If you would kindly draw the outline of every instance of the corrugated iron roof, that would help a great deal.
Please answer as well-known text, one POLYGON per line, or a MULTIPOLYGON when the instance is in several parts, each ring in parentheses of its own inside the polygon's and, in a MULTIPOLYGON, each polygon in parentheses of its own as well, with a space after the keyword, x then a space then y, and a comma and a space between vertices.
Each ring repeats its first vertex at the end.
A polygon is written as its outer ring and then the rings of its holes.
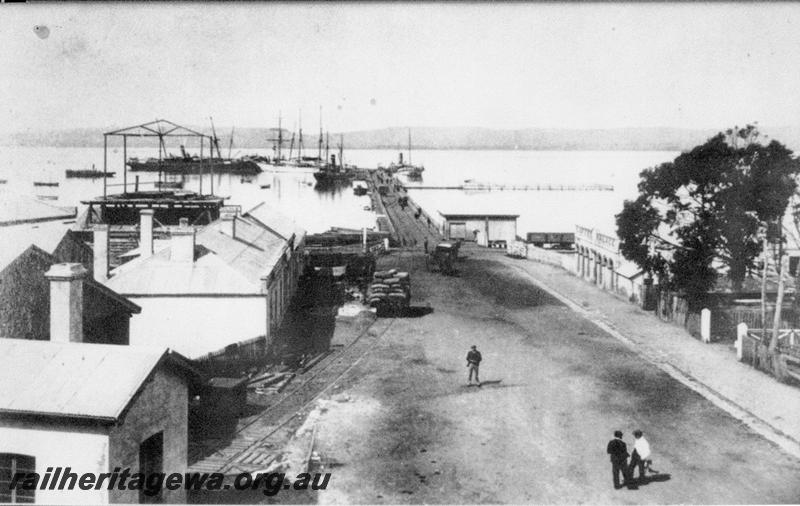
POLYGON ((66 207, 56 206, 40 201, 33 197, 19 194, 8 190, 2 190, 0 193, 0 225, 6 225, 70 219, 76 217, 77 213, 77 207, 66 207))
POLYGON ((294 236, 295 240, 294 244, 297 245, 307 232, 297 225, 294 220, 275 209, 269 207, 264 201, 243 213, 244 217, 251 217, 266 227, 272 230, 283 238, 288 241, 294 236))
POLYGON ((233 220, 217 220, 196 233, 196 244, 203 254, 192 264, 171 262, 169 246, 148 258, 139 258, 127 263, 112 271, 112 278, 105 284, 117 292, 130 295, 235 294, 249 295, 262 293, 260 280, 271 273, 286 251, 290 240, 297 247, 305 236, 305 231, 295 225, 293 221, 262 203, 235 219, 235 233, 233 220))
POLYGON ((3 394, 0 398, 0 412, 103 419, 115 420, 122 414, 145 380, 168 352, 165 348, 156 348, 78 343, 65 343, 16 339, 0 339, 0 382, 3 386, 3 394))
POLYGON ((262 293, 258 277, 248 278, 211 251, 192 263, 177 262, 170 260, 170 250, 165 249, 148 258, 134 260, 112 272, 113 276, 105 284, 116 292, 132 296, 137 295, 257 295, 262 293))
POLYGON ((635 264, 631 262, 624 261, 617 269, 617 273, 628 279, 632 279, 644 273, 644 271, 639 267, 635 264))
POLYGON ((256 281, 269 274, 274 268, 287 246, 287 241, 250 217, 237 217, 235 237, 233 234, 233 225, 232 220, 218 220, 207 226, 197 237, 197 243, 202 245, 222 259, 248 279, 256 281))

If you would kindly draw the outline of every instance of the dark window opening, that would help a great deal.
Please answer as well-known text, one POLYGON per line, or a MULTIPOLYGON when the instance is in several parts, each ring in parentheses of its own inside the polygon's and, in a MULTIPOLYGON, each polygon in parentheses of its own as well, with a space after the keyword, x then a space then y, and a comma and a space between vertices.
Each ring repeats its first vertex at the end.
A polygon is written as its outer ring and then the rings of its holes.
POLYGON ((13 478, 18 473, 35 473, 35 457, 24 455, 8 453, 0 453, 0 503, 35 503, 35 490, 24 490, 16 487, 12 490, 10 486, 13 478))
MULTIPOLYGON (((158 432, 146 440, 140 445, 139 452, 139 464, 140 472, 144 474, 145 480, 155 473, 163 473, 163 432, 158 432)), ((149 490, 147 485, 140 490, 139 503, 161 503, 163 500, 163 490, 149 490)))

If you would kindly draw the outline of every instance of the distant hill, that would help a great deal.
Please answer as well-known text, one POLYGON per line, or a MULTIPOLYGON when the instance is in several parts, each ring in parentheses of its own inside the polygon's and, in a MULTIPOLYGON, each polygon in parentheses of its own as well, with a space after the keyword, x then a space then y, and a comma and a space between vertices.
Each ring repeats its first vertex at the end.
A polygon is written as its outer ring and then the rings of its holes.
MULTIPOLYGON (((572 150, 648 150, 679 151, 688 150, 716 134, 717 130, 705 130, 674 128, 563 129, 548 129, 536 128, 503 130, 477 127, 412 127, 412 149, 425 149, 572 150)), ((81 147, 103 147, 103 132, 109 129, 76 129, 49 131, 24 131, 0 137, 0 144, 22 146, 81 147)), ((408 129, 404 127, 388 128, 344 133, 345 148, 362 149, 407 149, 408 129)), ((264 149, 273 145, 267 140, 275 137, 275 128, 235 128, 234 149, 264 149)), ((800 150, 800 127, 762 129, 762 134, 777 139, 794 150, 800 150)), ((315 135, 311 133, 305 135, 304 144, 306 149, 315 149, 317 141, 315 135)), ((154 146, 152 139, 143 141, 131 138, 128 146, 154 146)), ((229 140, 227 134, 220 134, 221 152, 226 153, 229 140)), ((331 133, 331 147, 338 145, 339 134, 331 133)), ((109 138, 110 145, 121 145, 121 140, 109 138)), ((292 133, 285 131, 284 135, 288 143, 292 133)), ((169 147, 176 147, 180 140, 174 140, 169 147)), ((220 127, 217 132, 228 132, 228 128, 220 127)))

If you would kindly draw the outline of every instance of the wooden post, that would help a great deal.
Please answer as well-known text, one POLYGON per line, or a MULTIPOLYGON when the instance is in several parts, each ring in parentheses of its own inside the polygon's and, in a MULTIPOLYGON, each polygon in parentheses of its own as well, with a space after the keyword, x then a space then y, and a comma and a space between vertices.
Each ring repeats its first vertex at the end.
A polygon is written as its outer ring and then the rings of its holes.
POLYGON ((139 189, 139 175, 136 175, 135 178, 135 192, 138 193, 139 189))
POLYGON ((737 357, 737 360, 742 361, 743 357, 743 353, 744 341, 747 335, 748 327, 746 323, 743 322, 737 325, 737 337, 735 345, 737 357))
POLYGON ((107 135, 104 134, 104 155, 103 170, 104 174, 103 181, 104 179, 103 190, 103 197, 106 198, 107 194, 107 135))
POLYGON ((703 342, 708 343, 711 341, 710 334, 711 312, 709 309, 705 308, 701 310, 701 338, 703 342))
POLYGON ((761 290, 761 306, 762 328, 762 342, 766 341, 766 330, 767 326, 766 319, 766 293, 767 267, 769 258, 768 255, 768 240, 765 232, 763 243, 763 263, 761 290))
POLYGON ((784 293, 784 275, 788 266, 788 256, 781 257, 779 277, 778 290, 773 323, 773 334, 769 344, 769 354, 773 355, 777 347, 778 335, 781 319, 781 309, 784 293))
MULTIPOLYGON (((202 191, 203 185, 204 165, 203 160, 201 155, 199 173, 199 194, 201 197, 203 193, 202 191)), ((201 148, 202 146, 203 138, 201 135, 201 148)))
MULTIPOLYGON (((214 193, 214 178, 213 163, 210 159, 209 161, 210 183, 210 193, 213 197, 214 193)), ((201 136, 201 149, 202 147, 203 139, 201 136)))
POLYGON ((127 194, 127 135, 123 135, 123 194, 127 194))

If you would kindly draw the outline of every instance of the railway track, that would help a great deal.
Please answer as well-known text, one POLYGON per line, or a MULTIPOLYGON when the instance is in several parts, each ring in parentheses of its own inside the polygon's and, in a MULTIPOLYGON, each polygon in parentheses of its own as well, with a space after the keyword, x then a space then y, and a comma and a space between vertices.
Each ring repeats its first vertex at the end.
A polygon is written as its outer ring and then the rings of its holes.
POLYGON ((341 350, 331 354, 306 373, 298 377, 294 387, 286 392, 273 404, 256 415, 241 420, 232 438, 225 442, 219 441, 204 449, 206 454, 188 467, 191 472, 217 472, 225 474, 236 474, 242 472, 254 472, 265 469, 278 457, 280 443, 291 436, 290 422, 299 416, 322 394, 353 367, 391 327, 395 319, 379 319, 363 330, 354 340, 341 350))

